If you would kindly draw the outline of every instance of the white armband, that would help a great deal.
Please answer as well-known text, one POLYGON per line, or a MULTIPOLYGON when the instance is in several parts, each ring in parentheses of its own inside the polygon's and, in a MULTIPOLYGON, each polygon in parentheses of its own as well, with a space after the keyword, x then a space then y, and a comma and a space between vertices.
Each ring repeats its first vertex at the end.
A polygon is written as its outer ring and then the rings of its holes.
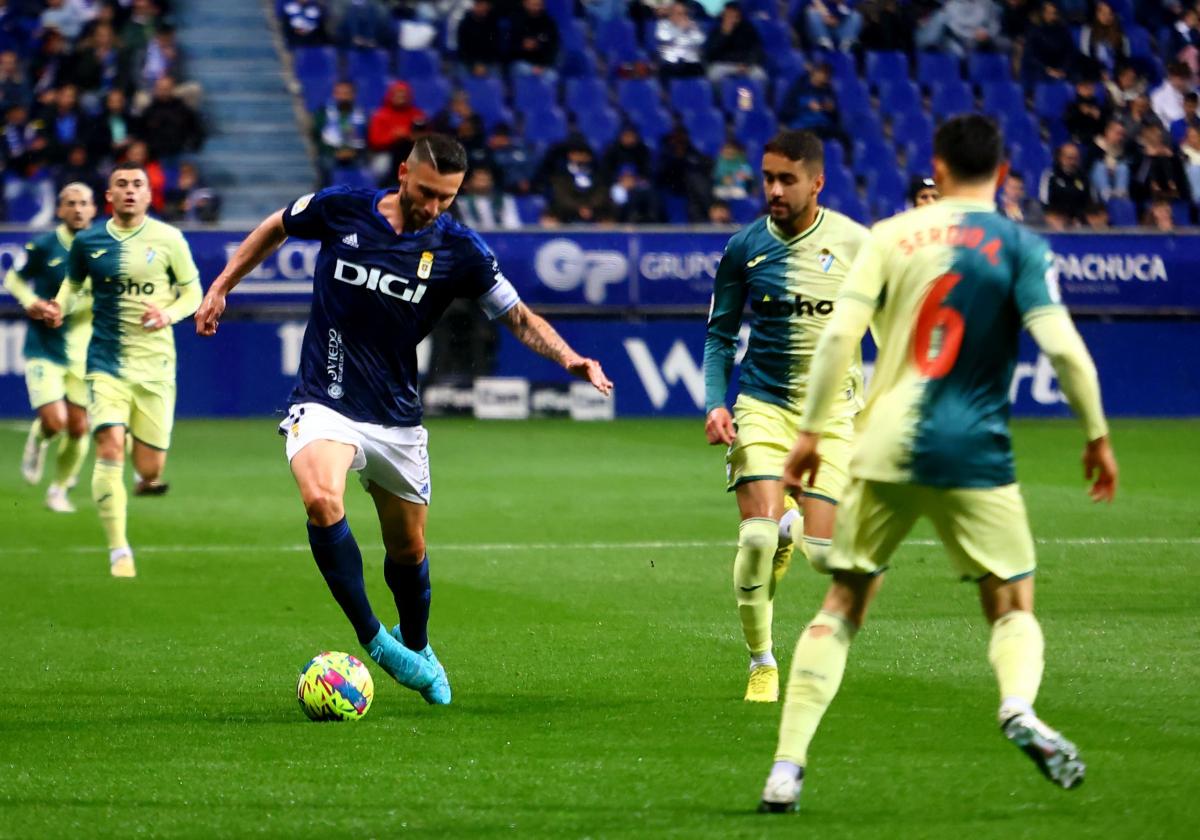
POLYGON ((489 320, 495 320, 520 302, 519 294, 508 279, 501 274, 497 274, 496 282, 489 291, 477 299, 477 302, 489 320))

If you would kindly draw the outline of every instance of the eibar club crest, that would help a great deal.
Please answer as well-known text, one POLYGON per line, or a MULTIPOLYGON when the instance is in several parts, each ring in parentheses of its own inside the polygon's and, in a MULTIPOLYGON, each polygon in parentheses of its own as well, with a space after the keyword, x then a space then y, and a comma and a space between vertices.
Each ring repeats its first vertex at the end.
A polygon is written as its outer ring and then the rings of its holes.
POLYGON ((832 267, 835 260, 834 255, 827 249, 822 249, 817 256, 817 260, 821 267, 824 273, 828 273, 832 267))
POLYGON ((153 247, 147 246, 145 254, 146 262, 148 264, 152 263, 156 255, 156 251, 153 247))
POLYGON ((432 266, 434 258, 434 252, 426 251, 422 252, 417 271, 417 275, 419 279, 429 279, 431 275, 432 266))

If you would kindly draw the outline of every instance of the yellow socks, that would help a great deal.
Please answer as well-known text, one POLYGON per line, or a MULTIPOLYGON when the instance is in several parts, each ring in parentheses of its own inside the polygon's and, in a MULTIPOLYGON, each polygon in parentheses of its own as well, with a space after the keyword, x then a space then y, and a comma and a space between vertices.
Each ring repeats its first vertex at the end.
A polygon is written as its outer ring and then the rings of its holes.
POLYGON ((999 618, 993 625, 988 655, 999 685, 1002 707, 1015 712, 1030 712, 1037 695, 1044 668, 1044 641, 1040 625, 1032 613, 1024 611, 1012 611, 999 618))
POLYGON ((803 768, 807 759, 807 750, 823 715, 836 694, 843 676, 849 648, 856 629, 851 623, 836 615, 821 610, 805 629, 797 642, 790 671, 775 761, 787 761, 803 768))
POLYGON ((126 535, 127 493, 123 479, 123 463, 97 459, 95 465, 92 481, 92 494, 107 540, 107 545, 110 550, 128 546, 126 535))
POLYGON ((773 562, 778 544, 778 523, 770 518, 751 518, 741 522, 739 528, 738 549, 734 566, 734 588, 745 639, 751 655, 769 653, 772 648, 772 604, 771 599, 773 562))
POLYGON ((77 477, 89 446, 89 437, 85 434, 77 438, 64 433, 60 444, 56 461, 54 483, 64 487, 77 477))

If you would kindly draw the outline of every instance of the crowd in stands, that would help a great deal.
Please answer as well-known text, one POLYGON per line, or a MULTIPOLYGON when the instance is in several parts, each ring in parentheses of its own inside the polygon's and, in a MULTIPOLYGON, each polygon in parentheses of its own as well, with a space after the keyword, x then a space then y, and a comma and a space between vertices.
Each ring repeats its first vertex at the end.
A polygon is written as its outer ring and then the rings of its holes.
POLYGON ((933 127, 947 114, 979 109, 1000 121, 1008 140, 1013 176, 998 198, 1008 215, 1058 230, 1141 224, 1164 228, 1195 223, 1200 194, 1200 129, 1196 88, 1200 59, 1200 3, 1195 0, 796 0, 405 0, 279 0, 278 11, 313 120, 324 183, 385 184, 394 182, 396 165, 425 131, 450 131, 462 141, 479 176, 468 179, 458 211, 482 228, 540 224, 747 221, 762 210, 757 167, 763 143, 780 127, 812 129, 827 142, 825 203, 865 222, 891 214, 911 204, 909 182, 928 175, 933 127))
POLYGON ((215 221, 220 208, 217 196, 203 185, 199 171, 186 158, 202 145, 206 131, 198 109, 200 90, 189 81, 171 17, 170 0, 0 0, 0 110, 4 121, 0 136, 0 178, 3 182, 1 217, 8 221, 42 225, 52 223, 58 189, 74 180, 92 185, 98 204, 103 205, 107 170, 116 162, 133 161, 145 165, 154 195, 154 212, 168 220, 215 221))

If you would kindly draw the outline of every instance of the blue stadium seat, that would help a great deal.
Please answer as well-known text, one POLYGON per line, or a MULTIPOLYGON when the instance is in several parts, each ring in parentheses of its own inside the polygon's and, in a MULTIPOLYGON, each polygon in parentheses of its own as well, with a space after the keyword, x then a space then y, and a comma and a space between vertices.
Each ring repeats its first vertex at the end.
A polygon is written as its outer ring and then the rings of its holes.
POLYGON ((891 145, 884 138, 864 137, 856 136, 853 149, 854 167, 855 174, 864 175, 872 171, 889 168, 897 170, 895 153, 891 145))
POLYGON ((1023 146, 1041 142, 1041 126, 1037 119, 1027 111, 1022 111, 1015 113, 1010 113, 1003 121, 1004 134, 1008 143, 1015 146, 1019 145, 1023 146))
POLYGON ((708 79, 704 77, 672 79, 669 84, 669 94, 670 106, 682 114, 691 111, 699 111, 711 109, 714 103, 714 98, 712 86, 708 79))
POLYGON ((852 80, 859 81, 858 70, 853 56, 849 54, 838 52, 822 53, 820 59, 831 65, 832 73, 832 79, 835 83, 840 80, 852 80))
POLYGON ((882 205, 895 213, 895 208, 903 207, 906 199, 907 184, 905 179, 897 168, 893 166, 889 168, 882 167, 869 173, 867 177, 868 196, 877 215, 885 215, 878 212, 882 205))
POLYGON ((640 111, 651 110, 661 106, 661 91, 656 81, 652 79, 626 79, 617 81, 617 101, 621 108, 630 114, 640 111))
POLYGON ((836 193, 854 192, 855 187, 855 181, 852 173, 843 165, 832 164, 827 156, 825 167, 826 189, 836 193))
POLYGON ((302 90, 306 109, 311 112, 323 107, 329 98, 337 72, 336 61, 336 54, 331 47, 299 47, 293 52, 294 72, 302 90))
POLYGON ((654 105, 640 110, 626 112, 627 117, 637 128, 647 143, 656 146, 661 139, 673 126, 674 122, 670 113, 662 105, 654 105))
MULTIPOLYGON (((496 76, 485 76, 479 77, 466 74, 461 81, 461 87, 468 94, 472 107, 484 119, 485 123, 493 124, 491 119, 498 111, 503 110, 506 97, 504 83, 496 76)), ((547 101, 544 105, 552 105, 554 101, 547 101)))
POLYGON ((864 83, 856 77, 848 79, 836 80, 833 85, 839 109, 843 112, 853 112, 868 111, 871 107, 869 91, 864 83))
POLYGON ((909 64, 907 55, 899 51, 866 52, 865 69, 865 75, 868 82, 876 88, 908 79, 909 75, 909 64))
POLYGON ((893 139, 896 147, 902 147, 912 143, 932 143, 933 126, 928 116, 922 113, 900 115, 893 120, 893 139))
POLYGON ((561 109, 549 103, 543 108, 523 113, 524 125, 523 136, 526 142, 532 145, 544 144, 549 145, 563 140, 567 134, 567 120, 561 109))
POLYGON ((1019 85, 1011 80, 981 83, 982 103, 982 111, 998 120, 1002 116, 1025 111, 1024 93, 1019 85))
POLYGON ((376 187, 376 182, 370 171, 363 167, 355 166, 337 166, 330 171, 330 186, 341 186, 353 188, 372 188, 376 187))
POLYGON ((590 108, 575 112, 577 127, 597 149, 602 149, 608 146, 615 138, 620 129, 621 123, 621 118, 618 112, 614 109, 601 102, 590 108))
POLYGON ((523 225, 539 225, 547 204, 546 200, 542 195, 531 194, 515 196, 515 200, 519 218, 523 225))
POLYGON ((906 77, 882 83, 879 88, 879 107, 882 112, 893 114, 911 111, 920 111, 922 107, 922 100, 918 86, 906 77))
POLYGON ((871 219, 870 214, 862 201, 854 191, 834 192, 828 202, 828 206, 862 224, 869 224, 871 219))
POLYGON ((739 142, 745 145, 751 143, 761 147, 772 138, 778 129, 777 121, 773 113, 765 109, 758 109, 747 111, 737 111, 734 118, 734 133, 739 142))
POLYGON ((429 115, 433 115, 442 110, 449 100, 451 93, 451 87, 448 81, 440 77, 432 77, 427 79, 415 79, 411 81, 412 94, 413 102, 429 115))
POLYGON ((1182 143, 1186 136, 1186 132, 1188 125, 1187 120, 1181 119, 1172 122, 1170 126, 1170 134, 1173 141, 1177 144, 1182 143))
POLYGON ((546 0, 545 5, 545 9, 548 15, 553 18, 560 30, 564 24, 574 19, 574 0, 546 0))
POLYGON ((763 201, 756 197, 749 197, 742 199, 735 199, 727 201, 733 221, 737 224, 747 224, 753 221, 763 214, 763 201))
POLYGON ((559 62, 559 68, 561 75, 565 78, 595 78, 599 71, 595 55, 588 46, 574 48, 564 48, 561 54, 559 62))
POLYGON ((1011 150, 1012 167, 1021 173, 1034 173, 1033 181, 1027 180, 1027 184, 1031 183, 1036 184, 1042 173, 1052 165, 1052 156, 1049 148, 1043 143, 1038 142, 1025 145, 1014 145, 1011 150))
POLYGON ((1130 44, 1130 55, 1134 58, 1149 58, 1155 56, 1152 39, 1149 32, 1143 27, 1135 25, 1127 28, 1125 32, 1130 44))
POLYGON ((1035 113, 1044 119, 1048 118, 1061 119, 1067 106, 1074 98, 1074 90, 1068 82, 1062 81, 1046 81, 1038 83, 1035 87, 1033 103, 1035 113))
POLYGON ((944 53, 926 52, 920 52, 917 59, 917 80, 924 87, 929 88, 938 83, 948 80, 961 78, 961 69, 959 59, 952 55, 944 53))
POLYGON ((930 109, 935 118, 940 120, 952 115, 974 111, 974 98, 969 86, 961 80, 951 80, 932 86, 930 109))
POLYGON ((844 148, 839 141, 825 140, 823 144, 825 164, 826 168, 846 169, 846 153, 844 148))
POLYGON ((1006 81, 1011 81, 1013 77, 1008 55, 1004 53, 998 53, 977 51, 972 53, 968 59, 968 75, 971 81, 977 85, 989 84, 1006 81))
POLYGON ((613 64, 625 63, 636 60, 644 55, 637 32, 631 21, 623 17, 614 17, 602 24, 596 33, 595 44, 598 52, 613 64))
POLYGON ((564 106, 573 113, 608 104, 610 100, 609 88, 601 78, 589 77, 591 78, 569 78, 564 81, 564 106))
POLYGON ((375 49, 351 49, 346 52, 346 77, 355 83, 357 92, 357 102, 369 112, 378 107, 383 100, 387 87, 391 82, 389 66, 390 60, 387 51, 375 49))
POLYGON ((396 59, 397 73, 400 78, 406 80, 435 77, 441 75, 441 63, 437 51, 429 49, 415 50, 406 50, 401 48, 396 51, 396 59))
POLYGON ((1117 227, 1136 226, 1138 222, 1136 208, 1132 201, 1126 198, 1111 198, 1107 203, 1110 225, 1117 227))
POLYGON ((545 76, 530 74, 513 74, 513 104, 518 110, 525 111, 532 110, 547 104, 558 104, 558 94, 554 84, 549 81, 545 76))
POLYGON ((855 112, 851 111, 842 112, 840 116, 843 129, 856 139, 863 139, 883 141, 885 135, 878 114, 873 110, 855 112))
POLYGON ((683 112, 682 121, 694 146, 702 153, 712 158, 716 157, 726 138, 724 115, 714 107, 710 106, 705 109, 695 109, 683 112))
POLYGON ((932 137, 922 140, 918 140, 907 143, 902 147, 905 155, 905 170, 910 178, 917 175, 928 176, 931 171, 933 150, 932 137))
POLYGON ((772 17, 755 15, 750 17, 751 22, 758 31, 763 48, 767 55, 777 52, 791 51, 795 47, 790 28, 780 21, 772 17))
POLYGON ((589 42, 587 30, 578 20, 571 19, 565 23, 559 25, 560 42, 562 50, 569 51, 586 48, 589 42))
POLYGON ((796 49, 775 50, 767 54, 767 66, 777 85, 784 80, 790 80, 804 70, 806 59, 804 53, 796 49))
POLYGON ((727 114, 733 114, 742 110, 754 110, 769 107, 764 83, 760 80, 739 76, 730 76, 722 79, 720 86, 720 105, 727 114))
POLYGON ((1173 220, 1176 226, 1188 227, 1192 225, 1192 209, 1190 203, 1184 200, 1171 202, 1172 214, 1173 220))

